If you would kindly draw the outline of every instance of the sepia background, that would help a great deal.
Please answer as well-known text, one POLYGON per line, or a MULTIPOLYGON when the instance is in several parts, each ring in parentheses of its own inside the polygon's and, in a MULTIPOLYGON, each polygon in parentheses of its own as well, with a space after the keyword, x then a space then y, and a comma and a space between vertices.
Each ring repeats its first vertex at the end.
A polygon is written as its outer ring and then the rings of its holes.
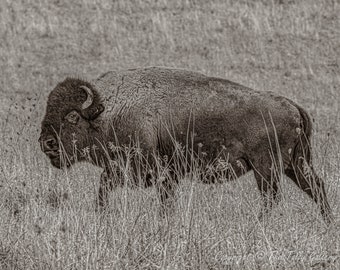
POLYGON ((147 0, 83 0, 79 1, 45 0, 1 0, 0 5, 0 157, 0 269, 254 269, 280 269, 340 267, 339 200, 340 196, 340 2, 336 0, 271 0, 265 1, 237 0, 147 0), (282 180, 282 200, 266 222, 259 222, 256 218, 262 204, 252 172, 234 182, 209 186, 184 178, 179 187, 173 215, 167 219, 161 219, 158 214, 159 203, 154 189, 139 189, 119 188, 111 194, 110 213, 104 217, 96 213, 94 202, 101 170, 88 164, 80 164, 67 171, 53 169, 39 148, 38 139, 48 94, 57 83, 69 76, 91 80, 110 70, 154 65, 184 68, 210 75, 222 77, 256 89, 276 92, 301 104, 312 116, 314 124, 313 151, 316 170, 325 180, 330 203, 336 217, 336 223, 329 228, 325 226, 315 205, 287 179, 282 180))

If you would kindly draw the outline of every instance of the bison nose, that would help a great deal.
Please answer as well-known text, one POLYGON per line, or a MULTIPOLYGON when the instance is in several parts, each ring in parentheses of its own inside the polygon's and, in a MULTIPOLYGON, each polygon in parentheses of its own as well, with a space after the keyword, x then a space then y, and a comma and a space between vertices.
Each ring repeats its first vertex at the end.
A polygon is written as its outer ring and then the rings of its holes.
POLYGON ((57 149, 58 147, 56 139, 52 136, 48 136, 45 140, 42 140, 42 147, 44 151, 52 151, 57 149))

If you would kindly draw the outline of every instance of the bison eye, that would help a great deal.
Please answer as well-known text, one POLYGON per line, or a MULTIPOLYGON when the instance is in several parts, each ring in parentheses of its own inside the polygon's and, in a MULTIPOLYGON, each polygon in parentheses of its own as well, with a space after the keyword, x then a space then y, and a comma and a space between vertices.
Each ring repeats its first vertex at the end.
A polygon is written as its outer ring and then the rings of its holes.
POLYGON ((77 124, 79 120, 80 116, 78 113, 79 112, 73 111, 72 111, 66 115, 65 119, 69 122, 73 124, 77 124))

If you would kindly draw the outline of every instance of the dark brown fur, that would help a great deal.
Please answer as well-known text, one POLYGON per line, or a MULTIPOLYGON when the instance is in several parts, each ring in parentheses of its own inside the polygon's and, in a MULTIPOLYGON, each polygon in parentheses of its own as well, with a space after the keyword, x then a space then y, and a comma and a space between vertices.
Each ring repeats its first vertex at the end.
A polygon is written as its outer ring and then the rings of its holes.
MULTIPOLYGON (((269 92, 256 91, 224 79, 209 77, 191 71, 154 67, 138 69, 107 72, 91 83, 76 79, 67 79, 56 86, 49 96, 45 117, 42 123, 41 141, 42 149, 51 159, 52 165, 62 168, 61 157, 55 153, 59 148, 63 148, 69 158, 64 165, 69 166, 76 161, 87 160, 104 168, 99 191, 99 206, 106 206, 108 199, 108 191, 124 181, 118 165, 112 161, 131 159, 134 177, 146 187, 156 182, 163 207, 174 194, 173 184, 178 181, 178 171, 183 170, 191 161, 191 153, 202 167, 217 165, 221 160, 229 165, 227 172, 235 178, 253 169, 257 183, 265 202, 265 211, 269 210, 278 197, 279 177, 275 177, 274 167, 281 163, 285 174, 289 177, 318 204, 326 222, 331 222, 332 216, 327 200, 323 182, 315 173, 311 163, 310 141, 311 133, 311 122, 306 112, 294 102, 269 92), (168 166, 168 172, 163 181, 152 180, 152 171, 159 169, 159 163, 168 166), (85 109, 81 108, 88 95, 80 88, 83 84, 92 90, 94 97, 92 105, 85 109), (81 149, 89 148, 89 157, 81 156, 81 149), (136 147, 137 154, 131 154, 131 146, 136 147), (129 145, 130 153, 123 149, 129 145), (168 161, 159 161, 165 156, 168 161), (181 162, 173 162, 177 157, 181 162)), ((217 175, 203 175, 204 182, 219 180, 217 175)))

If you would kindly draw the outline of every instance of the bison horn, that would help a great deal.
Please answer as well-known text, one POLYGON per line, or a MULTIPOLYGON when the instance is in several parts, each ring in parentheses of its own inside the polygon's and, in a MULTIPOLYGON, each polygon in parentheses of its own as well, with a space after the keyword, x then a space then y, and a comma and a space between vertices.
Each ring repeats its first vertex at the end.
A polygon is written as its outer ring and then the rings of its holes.
POLYGON ((84 90, 87 94, 87 98, 83 104, 82 103, 82 108, 83 110, 89 107, 93 102, 93 93, 91 89, 86 86, 80 86, 80 88, 84 90))

